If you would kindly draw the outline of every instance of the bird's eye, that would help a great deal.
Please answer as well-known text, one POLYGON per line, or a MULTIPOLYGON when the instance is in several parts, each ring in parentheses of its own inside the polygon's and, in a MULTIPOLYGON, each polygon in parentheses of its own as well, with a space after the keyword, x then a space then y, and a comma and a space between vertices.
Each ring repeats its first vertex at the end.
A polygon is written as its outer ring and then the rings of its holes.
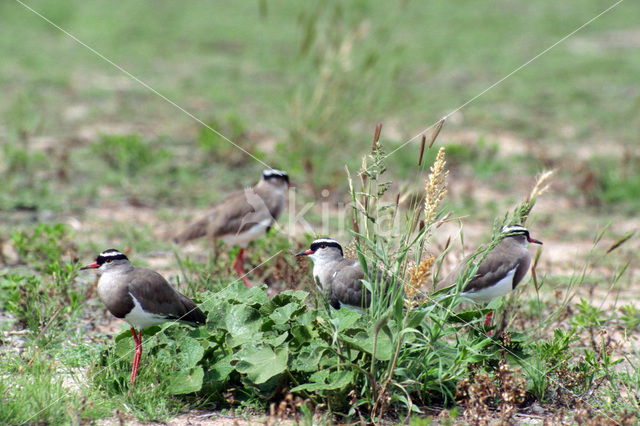
POLYGON ((325 243, 324 245, 323 243, 320 247, 321 249, 325 249, 326 247, 325 243))
POLYGON ((107 263, 111 263, 112 261, 112 259, 106 259, 105 263, 106 262, 107 263))

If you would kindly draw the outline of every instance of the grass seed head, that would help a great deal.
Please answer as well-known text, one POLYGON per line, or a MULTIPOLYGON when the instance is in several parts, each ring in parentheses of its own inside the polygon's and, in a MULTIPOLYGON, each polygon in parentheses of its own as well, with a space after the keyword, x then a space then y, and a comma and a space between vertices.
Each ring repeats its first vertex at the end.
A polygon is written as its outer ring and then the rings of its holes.
POLYGON ((445 169, 446 164, 445 155, 445 151, 442 146, 439 150, 435 161, 431 168, 431 172, 425 182, 425 193, 426 191, 424 210, 425 218, 424 218, 426 226, 430 226, 435 219, 438 205, 447 193, 446 181, 449 171, 445 169))
POLYGON ((417 268, 411 268, 410 273, 410 278, 409 282, 405 284, 405 293, 408 300, 413 300, 413 299, 423 284, 431 275, 431 270, 436 257, 430 256, 421 261, 417 268))

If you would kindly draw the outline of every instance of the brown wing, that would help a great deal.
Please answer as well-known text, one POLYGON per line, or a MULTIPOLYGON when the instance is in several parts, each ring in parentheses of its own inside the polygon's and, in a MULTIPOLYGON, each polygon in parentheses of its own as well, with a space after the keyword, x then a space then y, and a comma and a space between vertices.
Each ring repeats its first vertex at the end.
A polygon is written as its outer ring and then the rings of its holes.
POLYGON ((236 192, 230 196, 210 214, 211 220, 210 227, 208 231, 213 237, 219 237, 225 235, 230 235, 240 233, 250 228, 259 223, 263 223, 270 220, 272 223, 281 213, 285 203, 278 203, 266 194, 256 188, 252 188, 236 192))
POLYGON ((210 220, 208 216, 202 218, 191 224, 184 230, 174 237, 174 242, 181 244, 191 240, 203 237, 206 235, 209 221, 210 220))
POLYGON ((206 317, 194 302, 174 289, 162 276, 154 271, 143 268, 136 268, 132 273, 131 279, 128 285, 129 292, 138 300, 145 311, 155 314, 164 316, 169 319, 173 319, 195 323, 202 323, 206 322, 206 317))
POLYGON ((366 291, 365 299, 363 302, 363 288, 361 280, 364 278, 364 272, 357 261, 350 259, 344 259, 336 268, 337 271, 335 276, 331 279, 328 294, 329 302, 334 308, 338 309, 341 303, 359 307, 363 306, 369 307, 371 295, 366 291))
MULTIPOLYGON (((495 283, 507 275, 512 269, 517 268, 514 276, 513 285, 514 288, 522 279, 526 273, 530 263, 530 256, 526 248, 509 240, 502 240, 482 261, 479 266, 474 277, 470 280, 463 290, 467 292, 475 291, 486 288, 495 283), (517 250, 519 255, 514 256, 513 251, 517 250)), ((467 268, 472 267, 470 260, 472 256, 468 256, 437 286, 437 290, 455 285, 459 275, 467 268)), ((481 259, 482 255, 478 255, 475 259, 481 259)))

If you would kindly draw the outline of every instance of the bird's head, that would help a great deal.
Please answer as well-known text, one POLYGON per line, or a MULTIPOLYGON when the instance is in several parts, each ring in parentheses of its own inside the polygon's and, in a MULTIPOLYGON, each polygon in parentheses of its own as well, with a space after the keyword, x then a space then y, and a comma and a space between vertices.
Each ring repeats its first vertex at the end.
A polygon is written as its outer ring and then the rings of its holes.
POLYGON ((332 239, 323 238, 321 239, 317 239, 311 243, 310 248, 304 251, 297 253, 295 257, 306 256, 312 259, 316 263, 322 263, 337 260, 343 258, 343 252, 342 248, 338 242, 332 239))
POLYGON ((293 186, 290 182, 288 174, 284 171, 275 169, 265 169, 262 174, 262 181, 275 187, 281 189, 285 189, 293 186))
POLYGON ((93 269, 97 269, 103 273, 124 266, 129 266, 130 263, 126 255, 119 251, 115 249, 108 249, 99 254, 94 262, 90 264, 80 268, 80 270, 93 269))
POLYGON ((537 244, 544 244, 538 240, 531 237, 529 232, 524 226, 515 224, 517 225, 512 225, 504 226, 501 231, 502 238, 517 238, 521 240, 526 244, 526 242, 537 244))

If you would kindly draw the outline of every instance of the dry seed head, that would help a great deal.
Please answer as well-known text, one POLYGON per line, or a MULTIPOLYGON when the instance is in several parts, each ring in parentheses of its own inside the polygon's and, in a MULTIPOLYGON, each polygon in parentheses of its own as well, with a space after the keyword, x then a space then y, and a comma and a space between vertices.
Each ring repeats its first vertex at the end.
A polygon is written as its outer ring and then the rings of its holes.
POLYGON ((424 218, 426 226, 430 226, 433 222, 436 216, 437 207, 446 194, 447 192, 446 181, 449 171, 444 169, 446 165, 445 156, 445 151, 443 147, 441 147, 438 152, 435 162, 431 167, 431 171, 428 177, 425 181, 425 189, 426 193, 424 210, 425 218, 424 218))
POLYGON ((419 168, 421 166, 424 152, 426 140, 426 137, 423 133, 421 140, 420 154, 419 155, 418 164, 419 168))
POLYGON ((437 123, 433 132, 430 139, 429 148, 431 148, 432 147, 440 132, 443 126, 446 119, 446 117, 440 119, 438 123, 437 123))
POLYGON ((417 268, 410 268, 410 280, 405 286, 405 292, 407 299, 412 300, 417 293, 424 282, 428 279, 431 274, 431 270, 432 266, 435 261, 435 256, 430 256, 421 261, 417 268))
POLYGON ((527 199, 527 202, 531 202, 544 193, 549 189, 549 185, 548 181, 554 172, 553 170, 548 170, 539 175, 533 188, 527 199))

